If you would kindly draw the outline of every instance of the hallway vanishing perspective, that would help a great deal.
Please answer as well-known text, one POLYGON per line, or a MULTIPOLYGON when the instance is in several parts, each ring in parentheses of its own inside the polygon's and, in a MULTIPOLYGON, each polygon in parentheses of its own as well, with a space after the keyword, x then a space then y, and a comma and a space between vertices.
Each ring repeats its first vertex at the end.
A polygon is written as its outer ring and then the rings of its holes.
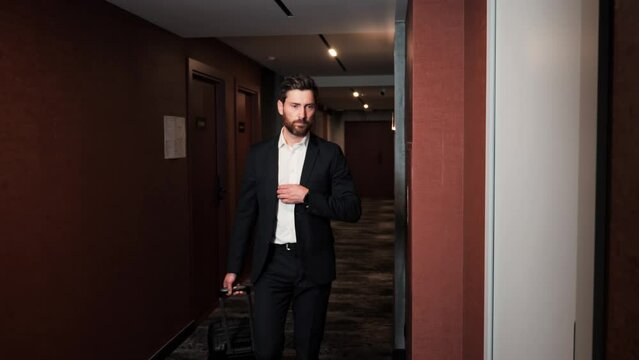
MULTIPOLYGON (((333 223, 337 261, 337 279, 333 284, 328 313, 325 336, 320 355, 320 359, 388 359, 392 358, 393 334, 393 271, 394 237, 394 207, 393 200, 362 199, 362 218, 355 224, 337 222, 333 223)), ((210 317, 199 325, 193 334, 182 343, 167 359, 173 360, 202 360, 207 358, 207 329, 210 323, 220 321, 219 307, 210 317)), ((295 359, 295 354, 293 347, 291 314, 289 314, 284 359, 295 359)), ((233 300, 227 310, 227 316, 238 319, 244 315, 245 307, 233 300)))

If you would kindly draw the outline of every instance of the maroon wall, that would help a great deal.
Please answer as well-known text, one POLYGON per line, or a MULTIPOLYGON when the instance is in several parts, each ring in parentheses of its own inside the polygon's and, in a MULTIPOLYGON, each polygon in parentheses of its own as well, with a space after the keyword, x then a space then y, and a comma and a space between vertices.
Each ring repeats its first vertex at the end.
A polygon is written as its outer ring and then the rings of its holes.
POLYGON ((408 32, 408 63, 407 76, 409 117, 407 134, 409 198, 409 336, 408 345, 409 359, 479 359, 483 357, 483 296, 484 214, 485 70, 486 6, 470 0, 444 1, 413 0, 409 5, 408 32))
POLYGON ((639 136, 639 122, 637 116, 639 105, 639 71, 638 67, 639 33, 637 32, 639 15, 639 1, 617 0, 615 4, 613 27, 614 34, 612 64, 613 68, 610 164, 609 212, 608 269, 607 309, 606 326, 606 359, 639 359, 639 307, 637 303, 639 296, 639 224, 639 150, 637 143, 639 136))
POLYGON ((466 0, 464 12, 464 132, 464 204, 464 270, 463 281, 464 285, 463 306, 463 360, 483 360, 484 302, 484 277, 485 199, 486 89, 486 29, 487 18, 486 1, 478 1, 466 0))
MULTIPOLYGON (((76 0, 60 2, 37 1, 4 3, 0 15, 0 110, 0 240, 0 283, 2 287, 0 346, 4 358, 133 359, 148 358, 194 319, 189 316, 188 211, 187 160, 163 160, 162 115, 186 116, 186 57, 191 56, 222 70, 226 75, 228 94, 233 94, 234 78, 259 85, 260 67, 214 40, 186 41, 102 1, 76 0)), ((233 114, 233 97, 227 96, 227 114, 233 114)))

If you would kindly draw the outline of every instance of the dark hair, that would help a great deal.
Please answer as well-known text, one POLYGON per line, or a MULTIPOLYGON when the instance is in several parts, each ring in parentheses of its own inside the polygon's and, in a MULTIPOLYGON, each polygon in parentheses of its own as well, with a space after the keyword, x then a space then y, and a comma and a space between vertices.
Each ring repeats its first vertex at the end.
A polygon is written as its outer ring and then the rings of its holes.
POLYGON ((302 74, 297 74, 299 75, 286 76, 280 86, 280 90, 278 100, 285 102, 286 96, 288 91, 293 90, 311 90, 313 93, 315 103, 318 97, 318 89, 314 80, 310 76, 302 74))

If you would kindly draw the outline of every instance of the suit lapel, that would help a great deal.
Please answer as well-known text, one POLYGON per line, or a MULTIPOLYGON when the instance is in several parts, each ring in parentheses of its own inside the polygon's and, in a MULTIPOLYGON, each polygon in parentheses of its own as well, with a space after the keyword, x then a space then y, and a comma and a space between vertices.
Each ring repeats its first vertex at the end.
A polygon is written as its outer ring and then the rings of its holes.
POLYGON ((319 147, 317 143, 317 139, 315 135, 311 133, 309 139, 308 146, 302 171, 300 182, 302 185, 306 184, 311 174, 316 160, 319 152, 319 147))

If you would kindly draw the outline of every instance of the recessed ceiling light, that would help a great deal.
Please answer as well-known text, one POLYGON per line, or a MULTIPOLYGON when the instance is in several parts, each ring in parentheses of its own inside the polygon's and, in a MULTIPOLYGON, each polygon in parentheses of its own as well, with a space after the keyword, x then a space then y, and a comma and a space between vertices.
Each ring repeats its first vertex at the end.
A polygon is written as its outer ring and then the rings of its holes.
POLYGON ((367 104, 365 104, 363 105, 364 109, 368 109, 369 107, 369 105, 367 104))
POLYGON ((337 51, 330 45, 326 39, 323 34, 318 34, 320 38, 328 50, 330 56, 334 58, 343 71, 346 72, 347 70, 344 65, 337 56, 337 51))
POLYGON ((356 91, 353 91, 353 96, 357 98, 358 97, 360 96, 360 93, 356 91))

